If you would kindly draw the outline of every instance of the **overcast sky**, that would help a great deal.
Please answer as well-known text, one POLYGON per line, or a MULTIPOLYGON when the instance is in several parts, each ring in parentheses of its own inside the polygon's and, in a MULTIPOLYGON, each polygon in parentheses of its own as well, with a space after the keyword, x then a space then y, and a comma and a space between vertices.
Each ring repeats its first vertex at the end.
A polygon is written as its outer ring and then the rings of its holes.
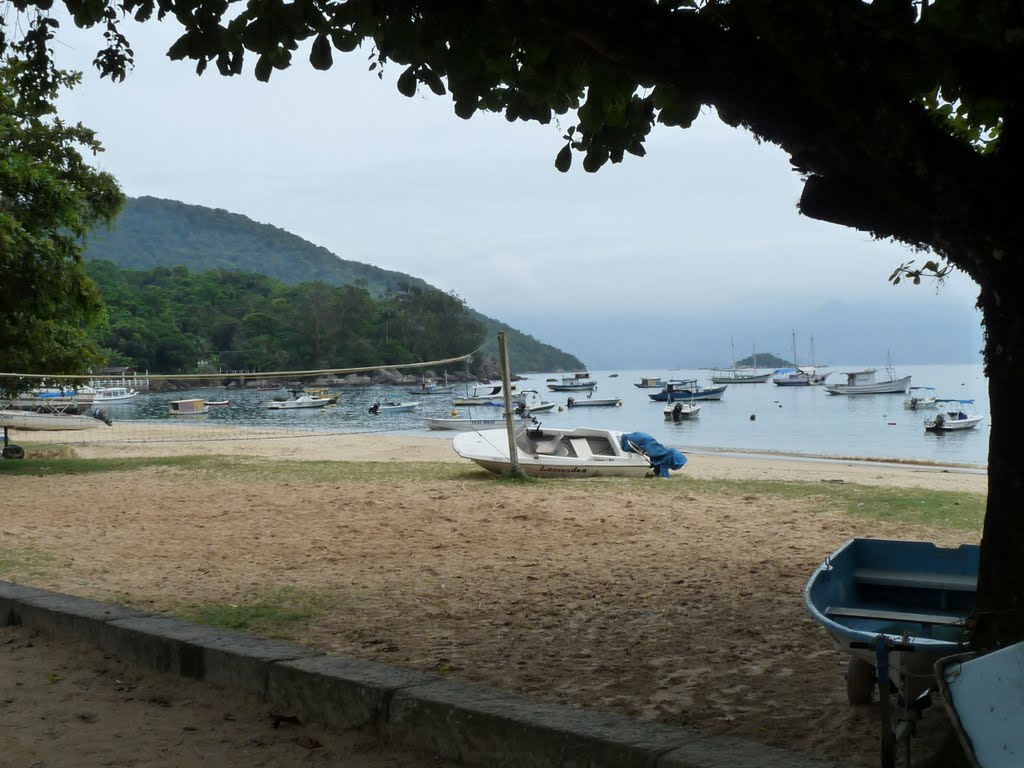
POLYGON ((99 79, 90 66, 100 35, 63 26, 57 48, 61 66, 86 71, 85 83, 61 101, 62 116, 94 128, 107 149, 95 163, 116 176, 130 197, 147 195, 224 209, 288 230, 345 258, 415 275, 466 300, 473 308, 579 355, 602 353, 598 364, 652 336, 649 322, 715 317, 716 344, 726 358, 729 335, 740 334, 737 346, 788 351, 789 329, 834 302, 900 307, 957 304, 973 326, 974 284, 959 274, 947 282, 937 298, 934 288, 891 287, 886 278, 899 263, 916 257, 901 245, 874 241, 866 234, 801 217, 795 210, 802 184, 781 151, 720 123, 708 110, 691 130, 657 128, 647 142, 647 155, 586 175, 578 157, 567 175, 552 166, 570 117, 557 126, 506 122, 502 116, 480 114, 467 122, 453 115, 449 99, 424 92, 405 99, 393 86, 400 69, 392 66, 381 80, 367 69, 366 53, 336 54, 332 71, 314 72, 302 56, 264 85, 250 76, 223 79, 213 69, 198 78, 191 63, 169 61, 164 53, 178 31, 172 23, 125 26, 136 54, 136 68, 122 84, 99 79), (767 313, 772 327, 749 327, 767 313), (581 338, 589 323, 602 338, 581 338), (645 325, 629 326, 629 317, 644 318, 645 325))

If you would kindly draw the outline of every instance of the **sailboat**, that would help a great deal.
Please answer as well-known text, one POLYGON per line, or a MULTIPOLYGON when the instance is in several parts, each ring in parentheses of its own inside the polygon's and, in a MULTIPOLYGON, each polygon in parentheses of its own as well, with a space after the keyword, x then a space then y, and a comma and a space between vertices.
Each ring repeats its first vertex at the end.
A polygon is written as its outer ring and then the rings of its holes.
MULTIPOLYGON (((777 369, 772 379, 773 383, 778 386, 811 386, 823 384, 829 373, 819 373, 817 362, 807 366, 801 366, 797 364, 795 331, 792 331, 792 342, 794 367, 777 369)), ((811 356, 813 362, 815 358, 814 349, 814 340, 811 336, 811 356)))
POLYGON ((737 367, 733 339, 730 342, 732 357, 732 367, 727 369, 711 369, 711 383, 719 384, 765 383, 772 376, 772 372, 760 373, 757 369, 757 361, 756 348, 753 352, 753 367, 737 367))

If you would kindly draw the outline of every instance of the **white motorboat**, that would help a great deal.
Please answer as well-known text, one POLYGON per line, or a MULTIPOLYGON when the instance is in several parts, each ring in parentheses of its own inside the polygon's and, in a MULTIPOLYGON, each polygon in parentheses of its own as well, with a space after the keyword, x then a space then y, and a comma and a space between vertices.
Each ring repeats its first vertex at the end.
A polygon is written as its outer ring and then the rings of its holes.
POLYGON ((75 387, 38 387, 19 395, 11 403, 11 407, 15 409, 34 409, 42 405, 45 409, 70 406, 81 411, 87 410, 94 402, 96 395, 96 390, 86 385, 82 385, 75 387))
POLYGON ((98 404, 103 404, 129 402, 139 394, 136 390, 124 387, 104 387, 96 390, 93 403, 98 404))
POLYGON ((974 412, 972 407, 974 402, 972 399, 937 399, 935 406, 939 412, 924 422, 925 430, 931 432, 944 432, 965 430, 974 428, 982 421, 984 417, 974 412))
MULTIPOLYGON (((504 406, 504 389, 502 383, 497 384, 478 384, 469 388, 465 396, 457 397, 452 401, 454 406, 487 405, 504 406)), ((514 401, 519 394, 516 384, 511 382, 509 391, 511 397, 514 401)))
POLYGON ((402 402, 390 401, 385 398, 378 398, 368 409, 369 413, 375 415, 392 413, 409 412, 415 410, 421 404, 418 402, 402 402))
POLYGON ((814 386, 823 384, 829 374, 818 372, 814 366, 800 366, 800 367, 776 369, 772 378, 773 385, 786 387, 797 386, 814 386))
POLYGON ((931 409, 936 407, 936 398, 934 394, 935 390, 933 387, 921 386, 913 386, 909 388, 909 398, 903 402, 904 408, 911 410, 931 409))
POLYGON ((677 401, 668 405, 663 409, 663 413, 666 420, 678 422, 699 416, 701 406, 696 402, 689 402, 677 401))
POLYGON ((591 379, 589 373, 585 372, 581 372, 570 376, 564 377, 559 381, 555 383, 547 383, 548 389, 552 391, 593 391, 597 386, 597 382, 591 379))
POLYGON ((552 411, 558 404, 553 401, 548 401, 542 400, 538 391, 533 389, 527 389, 512 395, 512 400, 515 412, 520 415, 527 414, 542 413, 552 411))
MULTIPOLYGON (((580 427, 573 429, 518 429, 514 435, 519 467, 528 475, 545 478, 644 477, 656 473, 667 477, 671 469, 678 469, 686 463, 686 458, 679 450, 663 447, 644 433, 625 433, 602 429, 580 427)), ((461 456, 496 474, 507 474, 511 469, 507 430, 495 429, 476 432, 462 432, 453 439, 453 448, 461 456)))
POLYGON ((331 397, 318 397, 304 393, 298 395, 290 400, 274 400, 266 404, 268 409, 279 410, 319 408, 325 407, 333 402, 331 397))
POLYGON ((111 420, 100 412, 94 411, 82 415, 56 410, 45 411, 13 410, 1 410, 0 415, 0 428, 6 428, 23 431, 74 431, 97 428, 105 425, 110 426, 111 420))
POLYGON ((593 398, 588 396, 587 398, 576 399, 572 397, 567 398, 566 408, 593 407, 616 407, 622 405, 622 400, 616 397, 606 398, 593 398))

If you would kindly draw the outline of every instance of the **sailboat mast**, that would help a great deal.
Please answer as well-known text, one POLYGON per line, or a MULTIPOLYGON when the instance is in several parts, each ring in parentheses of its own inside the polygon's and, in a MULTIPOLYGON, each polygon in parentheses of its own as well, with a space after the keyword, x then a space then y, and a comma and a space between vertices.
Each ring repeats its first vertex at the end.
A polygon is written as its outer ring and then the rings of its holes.
POLYGON ((795 330, 792 330, 792 344, 793 362, 793 366, 798 369, 797 354, 796 341, 795 330))

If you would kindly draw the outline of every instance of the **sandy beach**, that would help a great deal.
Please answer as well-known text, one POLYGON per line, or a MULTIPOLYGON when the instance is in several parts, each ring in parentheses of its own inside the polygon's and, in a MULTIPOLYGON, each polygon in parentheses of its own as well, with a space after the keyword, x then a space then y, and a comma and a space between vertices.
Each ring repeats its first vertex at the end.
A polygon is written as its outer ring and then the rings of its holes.
MULTIPOLYGON (((781 480, 986 493, 986 475, 955 468, 690 453, 688 465, 671 480, 497 482, 454 454, 447 439, 376 434, 234 441, 81 444, 73 447, 78 456, 228 455, 246 459, 248 466, 271 460, 442 464, 448 471, 378 479, 320 476, 313 481, 271 472, 191 472, 163 466, 71 478, 4 476, 5 516, 0 529, 0 550, 46 554, 14 562, 3 579, 164 612, 206 605, 253 605, 272 602, 316 607, 309 620, 288 627, 294 639, 318 648, 482 683, 572 706, 589 707, 766 742, 856 765, 877 765, 875 707, 850 708, 845 700, 844 661, 802 606, 802 587, 822 558, 852 536, 925 539, 948 545, 978 540, 978 532, 927 528, 909 521, 878 523, 803 495, 737 493, 700 480, 781 480)), ((945 724, 939 708, 923 720, 921 747, 927 750, 945 724)))

